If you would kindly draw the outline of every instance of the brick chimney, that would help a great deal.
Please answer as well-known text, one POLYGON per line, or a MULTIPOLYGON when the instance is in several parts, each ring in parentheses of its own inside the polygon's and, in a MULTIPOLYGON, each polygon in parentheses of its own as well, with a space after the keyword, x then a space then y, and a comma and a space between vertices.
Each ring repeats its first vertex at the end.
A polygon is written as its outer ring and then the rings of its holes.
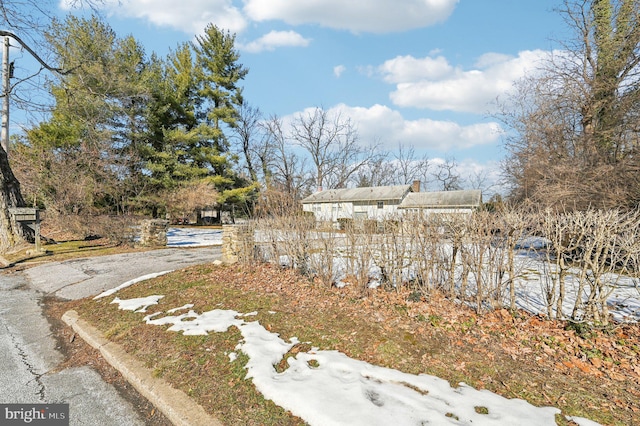
POLYGON ((420 192, 421 182, 420 180, 414 180, 411 187, 413 192, 420 192))

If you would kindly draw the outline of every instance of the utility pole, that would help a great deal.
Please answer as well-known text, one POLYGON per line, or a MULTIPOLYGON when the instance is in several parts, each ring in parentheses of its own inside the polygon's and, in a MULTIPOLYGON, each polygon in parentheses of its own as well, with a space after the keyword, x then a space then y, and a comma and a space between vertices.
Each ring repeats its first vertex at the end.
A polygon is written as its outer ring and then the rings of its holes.
POLYGON ((9 116, 10 84, 10 79, 12 76, 12 64, 9 63, 9 49, 10 45, 9 40, 11 37, 21 45, 46 69, 64 75, 70 72, 69 70, 65 71, 59 68, 55 68, 50 66, 46 63, 25 43, 16 35, 8 31, 0 30, 0 34, 3 38, 2 81, 3 79, 2 90, 3 101, 2 106, 2 117, 0 135, 0 145, 6 153, 8 158, 9 150, 9 116))
MULTIPOLYGON (((19 183, 11 169, 7 153, 9 146, 9 113, 10 81, 13 67, 9 60, 9 38, 13 39, 32 55, 45 69, 56 72, 62 75, 69 73, 58 68, 51 67, 45 62, 26 44, 16 35, 8 31, 0 30, 0 37, 4 37, 2 72, 2 93, 0 93, 3 97, 0 136, 2 149, 0 149, 0 251, 4 252, 22 242, 26 240, 28 232, 21 223, 20 219, 33 219, 38 222, 38 215, 37 209, 22 210, 26 204, 21 193, 19 183), (24 217, 24 213, 30 214, 29 218, 24 217)), ((38 223, 35 223, 36 242, 38 239, 38 223)))
POLYGON ((0 144, 2 148, 8 156, 9 152, 9 109, 10 87, 10 76, 9 51, 9 36, 3 36, 3 50, 2 73, 3 82, 2 89, 3 102, 2 103, 2 118, 0 140, 0 144))

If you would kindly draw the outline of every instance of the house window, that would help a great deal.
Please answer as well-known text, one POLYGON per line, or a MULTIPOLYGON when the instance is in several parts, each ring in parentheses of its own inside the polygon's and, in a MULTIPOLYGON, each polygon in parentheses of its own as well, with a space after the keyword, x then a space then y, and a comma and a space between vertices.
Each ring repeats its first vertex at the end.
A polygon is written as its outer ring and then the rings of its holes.
POLYGON ((384 202, 382 201, 378 201, 377 203, 377 207, 378 209, 382 209, 384 206, 384 202))

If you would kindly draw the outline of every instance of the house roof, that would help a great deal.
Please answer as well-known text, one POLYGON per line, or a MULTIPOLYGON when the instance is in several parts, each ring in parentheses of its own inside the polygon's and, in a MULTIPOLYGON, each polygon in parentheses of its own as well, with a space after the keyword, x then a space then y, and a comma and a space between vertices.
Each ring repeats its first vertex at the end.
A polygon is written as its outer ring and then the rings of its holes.
POLYGON ((478 208, 482 202, 482 190, 460 190, 458 191, 448 191, 430 192, 410 193, 406 196, 398 207, 399 209, 416 208, 429 208, 433 209, 442 208, 478 208))
POLYGON ((368 202, 394 200, 402 200, 405 195, 411 190, 411 185, 399 185, 397 186, 366 187, 347 189, 334 189, 317 192, 302 200, 302 204, 317 203, 357 202, 368 202))

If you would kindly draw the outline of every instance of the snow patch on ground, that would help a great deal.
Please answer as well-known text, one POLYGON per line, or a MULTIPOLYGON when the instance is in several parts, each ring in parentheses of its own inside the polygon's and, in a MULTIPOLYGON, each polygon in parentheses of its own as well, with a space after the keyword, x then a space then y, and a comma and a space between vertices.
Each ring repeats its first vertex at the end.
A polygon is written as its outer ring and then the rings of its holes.
MULTIPOLYGON (((202 313, 190 310, 185 314, 160 316, 155 314, 144 317, 147 324, 167 326, 170 331, 182 332, 186 335, 205 335, 211 332, 224 332, 234 325, 239 329, 243 338, 235 348, 248 356, 247 375, 264 396, 313 425, 340 424, 357 426, 382 425, 450 424, 497 425, 513 424, 524 425, 555 425, 555 415, 561 411, 553 407, 536 407, 521 399, 508 399, 486 390, 477 390, 463 383, 456 387, 451 387, 448 382, 437 377, 423 374, 413 375, 352 359, 337 351, 322 351, 315 348, 288 358, 288 367, 281 373, 274 368, 298 341, 295 337, 285 341, 276 333, 270 332, 257 322, 243 320, 256 313, 243 314, 230 310, 214 310, 202 313)), ((120 308, 142 312, 149 306, 158 302, 162 296, 155 296, 126 300, 115 299, 112 303, 118 303, 120 308)), ((572 417, 573 421, 582 426, 597 425, 590 420, 572 417)), ((186 307, 168 309, 165 313, 173 313, 186 307)), ((237 359, 237 354, 231 353, 229 358, 232 363, 237 359)))
POLYGON ((164 275, 173 271, 171 270, 166 271, 144 275, 128 281, 112 289, 106 291, 94 297, 94 300, 97 299, 112 295, 118 291, 122 289, 126 288, 134 284, 164 275))
POLYGON ((154 305, 158 303, 160 299, 164 297, 163 295, 153 295, 148 297, 130 299, 122 300, 117 297, 110 303, 119 305, 119 309, 132 311, 140 313, 141 312, 146 312, 147 307, 154 305))
POLYGON ((187 228, 169 228, 167 231, 167 247, 199 247, 217 245, 222 245, 222 229, 198 228, 199 227, 187 228))

